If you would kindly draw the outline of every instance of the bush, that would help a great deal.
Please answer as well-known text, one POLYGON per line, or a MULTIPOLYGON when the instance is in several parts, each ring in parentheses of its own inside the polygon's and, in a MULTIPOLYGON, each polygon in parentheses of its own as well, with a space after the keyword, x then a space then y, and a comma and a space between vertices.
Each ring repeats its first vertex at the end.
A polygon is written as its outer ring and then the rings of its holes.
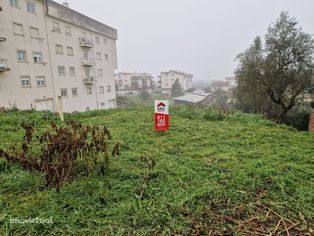
POLYGON ((309 112, 303 111, 302 112, 290 113, 286 116, 283 122, 285 124, 293 127, 301 131, 306 131, 308 130, 309 122, 309 116, 310 116, 309 112))
MULTIPOLYGON (((34 128, 33 124, 22 124, 25 131, 20 154, 17 152, 15 146, 8 151, 0 150, 0 157, 4 158, 12 164, 16 164, 29 171, 42 173, 46 181, 46 186, 54 186, 59 193, 62 184, 75 178, 81 174, 90 175, 94 170, 98 169, 99 173, 104 174, 109 167, 109 155, 108 140, 112 138, 109 131, 106 127, 92 126, 84 126, 79 123, 73 122, 68 122, 67 126, 63 127, 58 127, 53 122, 52 130, 44 132, 41 136, 34 135, 34 128), (34 154, 29 151, 32 149, 38 149, 39 154, 34 154), (103 158, 99 158, 99 153, 103 158)), ((112 156, 119 155, 119 144, 116 144, 112 151, 112 156)), ((1 169, 6 168, 2 163, 1 169)))
POLYGON ((206 111, 204 115, 204 119, 210 121, 220 121, 225 119, 225 114, 220 111, 216 112, 218 111, 207 110, 209 111, 206 111))

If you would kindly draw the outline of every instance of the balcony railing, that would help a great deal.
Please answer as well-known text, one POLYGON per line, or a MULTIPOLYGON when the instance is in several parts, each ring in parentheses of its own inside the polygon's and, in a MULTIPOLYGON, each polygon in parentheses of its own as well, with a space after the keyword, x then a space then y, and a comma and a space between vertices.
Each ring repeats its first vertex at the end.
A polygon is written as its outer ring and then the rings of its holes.
POLYGON ((90 77, 83 79, 83 83, 86 84, 92 84, 97 82, 97 80, 93 77, 90 77))
POLYGON ((11 70, 10 69, 9 65, 7 63, 7 59, 0 59, 0 72, 3 72, 11 70))
POLYGON ((81 60, 82 65, 85 66, 91 66, 95 65, 95 60, 96 59, 92 58, 88 57, 90 58, 82 57, 81 60))
POLYGON ((95 46, 94 45, 92 41, 93 40, 90 40, 86 38, 81 37, 80 36, 79 41, 81 47, 87 47, 91 48, 95 46))

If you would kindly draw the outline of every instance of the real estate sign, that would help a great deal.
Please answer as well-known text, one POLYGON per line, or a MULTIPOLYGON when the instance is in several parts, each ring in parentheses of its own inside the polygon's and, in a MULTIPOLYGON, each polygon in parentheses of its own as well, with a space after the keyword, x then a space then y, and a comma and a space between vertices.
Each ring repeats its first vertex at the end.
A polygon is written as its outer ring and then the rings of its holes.
POLYGON ((155 100, 155 106, 154 104, 155 110, 155 130, 158 131, 165 131, 169 130, 169 101, 167 100, 155 100))

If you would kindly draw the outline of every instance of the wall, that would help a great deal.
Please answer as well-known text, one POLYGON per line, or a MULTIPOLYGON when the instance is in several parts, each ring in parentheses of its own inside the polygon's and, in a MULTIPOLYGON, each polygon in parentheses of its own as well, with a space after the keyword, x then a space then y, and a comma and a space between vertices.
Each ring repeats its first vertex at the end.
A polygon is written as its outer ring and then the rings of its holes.
POLYGON ((310 116, 309 125, 309 132, 314 133, 314 111, 312 111, 310 116))
POLYGON ((26 11, 26 1, 19 0, 19 8, 11 7, 8 1, 1 1, 1 6, 3 10, 0 14, 1 30, 0 32, 7 38, 6 42, 0 42, 0 59, 6 59, 8 67, 10 67, 10 71, 4 72, 0 72, 0 107, 11 107, 16 105, 18 109, 29 109, 33 108, 42 109, 42 104, 49 103, 51 104, 46 104, 51 107, 53 105, 50 99, 54 97, 53 90, 50 67, 49 66, 49 54, 47 40, 45 32, 44 13, 42 1, 37 0, 33 1, 36 5, 36 14, 31 14, 26 11), (27 62, 18 62, 17 57, 17 49, 26 50, 27 54, 27 62), (22 88, 21 83, 21 76, 30 76, 31 82, 31 86, 29 87, 22 88), (13 30, 13 23, 23 24, 23 35, 15 34, 13 30), (43 63, 34 63, 33 58, 33 52, 39 52, 43 54, 43 63), (46 87, 37 87, 36 82, 36 76, 44 76, 46 80, 46 87), (38 28, 39 34, 39 38, 30 38, 30 27, 38 28))
POLYGON ((117 36, 117 31, 112 28, 74 11, 52 1, 48 1, 48 7, 42 3, 47 1, 32 0, 36 5, 36 14, 26 13, 26 0, 19 0, 20 7, 16 8, 9 5, 9 1, 1 1, 1 6, 3 10, 0 14, 0 33, 7 38, 7 42, 0 42, 0 57, 7 60, 10 71, 0 73, 0 107, 11 107, 15 105, 20 109, 29 109, 33 108, 39 110, 46 109, 53 110, 56 105, 57 97, 61 95, 61 88, 66 88, 68 91, 68 96, 62 98, 64 112, 81 111, 88 109, 94 109, 115 108, 116 98, 114 78, 114 71, 117 67, 116 42, 117 36), (97 82, 90 84, 93 90, 93 94, 87 94, 87 84, 82 81, 86 78, 85 73, 86 66, 82 65, 83 48, 80 46, 79 39, 85 33, 87 38, 94 42, 94 46, 89 49, 89 56, 95 60, 95 65, 90 66, 91 74, 97 82), (28 62, 17 62, 17 49, 27 50, 28 62), (26 88, 22 88, 20 77, 24 75, 31 77, 31 86, 26 88), (18 35, 13 33, 13 22, 23 24, 23 35, 18 35), (32 52, 39 52, 43 54, 43 59, 44 63, 33 63, 32 52), (36 87, 36 76, 44 76, 46 80, 46 87, 36 87), (34 27, 39 29, 39 38, 31 38, 29 27, 34 27), (62 45, 63 49, 63 55, 56 54, 55 44, 62 45), (59 76, 58 71, 58 66, 65 66, 65 76, 59 76), (57 22, 60 26, 60 33, 53 31, 53 24, 57 22), (72 47, 74 52, 74 56, 67 55, 67 47, 72 47), (71 27, 71 35, 65 35, 65 26, 71 27), (70 67, 75 67, 75 76, 70 76, 70 67), (78 96, 72 96, 72 88, 77 88, 78 96), (101 53, 101 60, 96 60, 96 53, 101 53), (102 76, 97 73, 100 68, 102 71, 102 76), (96 36, 99 37, 99 43, 96 43, 96 36), (104 93, 100 93, 103 87, 104 93))

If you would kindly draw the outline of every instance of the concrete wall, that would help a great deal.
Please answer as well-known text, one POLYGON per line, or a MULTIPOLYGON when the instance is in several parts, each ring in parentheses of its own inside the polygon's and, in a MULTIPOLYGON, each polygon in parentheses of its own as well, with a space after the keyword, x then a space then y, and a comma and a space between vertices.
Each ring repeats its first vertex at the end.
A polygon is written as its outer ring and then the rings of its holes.
POLYGON ((309 124, 309 132, 314 133, 314 111, 312 111, 310 115, 309 124))
MULTIPOLYGON (((6 65, 10 68, 10 71, 4 72, 0 72, 0 107, 8 107, 16 106, 21 109, 29 109, 34 108, 41 109, 42 106, 37 103, 43 103, 45 98, 53 98, 52 80, 49 62, 48 42, 46 36, 44 15, 44 11, 42 2, 37 0, 33 1, 36 5, 36 14, 26 13, 26 1, 20 0, 18 8, 14 7, 11 7, 9 1, 1 1, 1 6, 3 10, 0 14, 0 21, 1 33, 6 38, 6 42, 0 42, 0 61, 2 60, 6 61, 6 65), (25 50, 27 59, 25 62, 18 62, 17 55, 17 50, 25 50), (22 88, 21 83, 21 76, 29 76, 31 81, 31 86, 22 88), (46 81, 46 87, 37 87, 36 82, 36 76, 44 76, 46 81), (40 52, 43 56, 43 63, 34 63, 33 58, 33 52, 40 52), (14 23, 22 25, 23 34, 22 35, 14 33, 13 25, 14 23), (39 38, 32 38, 30 34, 30 27, 38 28, 39 38), (40 99, 44 100, 40 102, 35 101, 40 99)), ((52 106, 51 102, 47 102, 50 103, 50 107, 52 106)))

